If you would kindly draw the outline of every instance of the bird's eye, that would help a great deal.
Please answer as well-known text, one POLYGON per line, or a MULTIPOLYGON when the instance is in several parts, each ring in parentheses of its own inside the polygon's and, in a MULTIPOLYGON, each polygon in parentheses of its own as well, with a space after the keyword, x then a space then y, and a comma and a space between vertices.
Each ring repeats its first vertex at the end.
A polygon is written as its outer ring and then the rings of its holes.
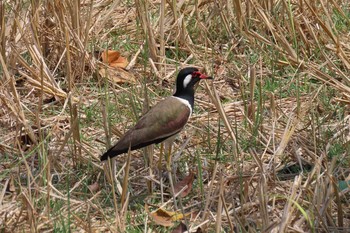
POLYGON ((191 76, 198 77, 202 74, 200 72, 196 71, 191 74, 193 75, 191 76))

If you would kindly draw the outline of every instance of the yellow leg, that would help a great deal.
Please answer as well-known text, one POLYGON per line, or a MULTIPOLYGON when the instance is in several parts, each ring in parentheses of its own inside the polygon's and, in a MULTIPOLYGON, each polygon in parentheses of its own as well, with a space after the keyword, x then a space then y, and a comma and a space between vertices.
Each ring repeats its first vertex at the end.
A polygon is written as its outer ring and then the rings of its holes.
POLYGON ((166 167, 168 172, 171 172, 171 165, 172 149, 172 145, 169 145, 168 152, 166 158, 166 167))
POLYGON ((172 171, 171 163, 172 151, 172 146, 170 143, 169 147, 168 152, 166 156, 166 167, 168 175, 170 186, 173 197, 174 205, 176 211, 178 209, 175 195, 176 195, 173 182, 172 171))
POLYGON ((163 185, 162 170, 162 159, 163 155, 164 143, 161 143, 160 152, 158 164, 158 174, 160 178, 161 194, 161 202, 164 203, 163 189, 163 185))
POLYGON ((160 152, 158 164, 158 170, 161 171, 162 167, 162 160, 164 147, 164 143, 161 143, 160 152))

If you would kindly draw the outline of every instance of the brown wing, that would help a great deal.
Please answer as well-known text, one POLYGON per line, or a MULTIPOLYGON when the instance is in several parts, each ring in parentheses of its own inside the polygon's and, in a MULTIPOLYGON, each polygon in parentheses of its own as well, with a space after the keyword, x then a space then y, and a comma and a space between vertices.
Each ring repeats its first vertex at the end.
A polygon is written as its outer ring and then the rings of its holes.
POLYGON ((190 108, 174 97, 168 97, 156 105, 139 120, 136 125, 124 134, 116 144, 103 155, 102 154, 101 160, 105 160, 109 157, 111 158, 117 155, 127 152, 129 147, 133 150, 147 146, 154 143, 158 143, 177 133, 185 126, 191 113, 190 108))

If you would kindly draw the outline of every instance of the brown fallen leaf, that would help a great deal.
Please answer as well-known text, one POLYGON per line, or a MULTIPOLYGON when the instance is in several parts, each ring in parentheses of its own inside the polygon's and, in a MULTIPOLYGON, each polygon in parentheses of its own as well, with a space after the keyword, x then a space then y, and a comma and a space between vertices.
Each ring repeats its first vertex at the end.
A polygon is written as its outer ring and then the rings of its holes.
POLYGON ((120 52, 113 50, 107 50, 102 52, 101 57, 103 62, 108 64, 109 66, 114 67, 125 68, 128 64, 129 63, 127 59, 125 57, 121 56, 120 52))
POLYGON ((10 181, 8 187, 8 191, 11 192, 15 192, 16 190, 14 180, 14 178, 11 174, 10 181))
POLYGON ((180 223, 177 227, 173 229, 172 233, 183 233, 187 231, 187 227, 184 223, 180 222, 180 223))
POLYGON ((174 189, 175 193, 178 193, 180 191, 187 185, 187 186, 180 195, 182 197, 183 197, 187 196, 190 192, 191 191, 194 179, 194 174, 191 170, 189 174, 189 175, 185 177, 185 178, 174 185, 174 189))
POLYGON ((4 188, 5 188, 6 192, 12 193, 16 191, 14 182, 14 178, 11 174, 10 177, 6 180, 4 188))
POLYGON ((158 209, 154 212, 150 212, 147 204, 145 204, 145 209, 148 214, 156 224, 169 227, 173 226, 174 224, 171 218, 171 215, 170 215, 165 211, 161 209, 158 209))
POLYGON ((88 185, 89 190, 93 193, 99 191, 100 187, 99 188, 99 183, 98 182, 94 182, 93 184, 88 185))
POLYGON ((147 203, 145 206, 146 211, 152 219, 156 224, 164 226, 169 227, 173 226, 175 221, 183 219, 186 215, 187 216, 191 215, 191 213, 183 214, 179 212, 173 212, 169 211, 159 208, 156 210, 152 212, 150 212, 147 203))
POLYGON ((120 68, 106 67, 100 67, 99 69, 99 73, 101 77, 109 79, 111 82, 120 84, 121 83, 136 83, 136 79, 134 75, 131 73, 124 70, 120 68))
POLYGON ((152 218, 155 223, 159 225, 165 226, 169 226, 169 227, 174 225, 174 224, 172 220, 171 216, 169 216, 166 212, 161 209, 160 209, 155 212, 152 212, 151 215, 152 218))
POLYGON ((98 70, 101 77, 106 78, 108 78, 111 82, 120 84, 123 83, 136 83, 136 79, 134 75, 127 71, 123 69, 126 68, 129 63, 127 59, 128 58, 123 57, 119 51, 111 50, 106 50, 102 52, 96 51, 95 50, 94 55, 97 59, 102 60, 103 64, 99 64, 98 70))

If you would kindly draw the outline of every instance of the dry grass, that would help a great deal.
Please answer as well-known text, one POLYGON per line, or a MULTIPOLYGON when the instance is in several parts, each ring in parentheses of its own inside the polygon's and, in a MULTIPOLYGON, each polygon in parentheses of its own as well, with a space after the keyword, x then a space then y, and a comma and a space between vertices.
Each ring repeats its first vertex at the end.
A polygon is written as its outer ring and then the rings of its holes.
POLYGON ((118 182, 111 182, 112 169, 108 171, 99 161, 99 157, 148 107, 171 93, 176 70, 187 64, 194 64, 205 68, 215 79, 213 83, 202 83, 196 94, 196 111, 187 127, 174 143, 174 161, 177 179, 184 177, 189 169, 197 170, 197 176, 191 193, 183 199, 177 198, 181 211, 193 214, 185 221, 191 232, 199 227, 207 232, 350 232, 349 182, 350 178, 350 35, 350 6, 348 1, 303 0, 277 1, 240 0, 228 1, 54 1, 1 1, 0 87, 0 232, 102 232, 167 232, 170 228, 159 226, 151 221, 145 210, 145 203, 170 210, 174 208, 167 181, 156 175, 160 146, 132 152, 126 180, 122 179, 128 155, 117 158, 118 182), (99 63, 92 54, 107 48, 119 50, 133 62, 127 68, 139 80, 134 85, 110 83, 98 75, 99 63), (121 191, 127 185, 130 192, 121 191))

